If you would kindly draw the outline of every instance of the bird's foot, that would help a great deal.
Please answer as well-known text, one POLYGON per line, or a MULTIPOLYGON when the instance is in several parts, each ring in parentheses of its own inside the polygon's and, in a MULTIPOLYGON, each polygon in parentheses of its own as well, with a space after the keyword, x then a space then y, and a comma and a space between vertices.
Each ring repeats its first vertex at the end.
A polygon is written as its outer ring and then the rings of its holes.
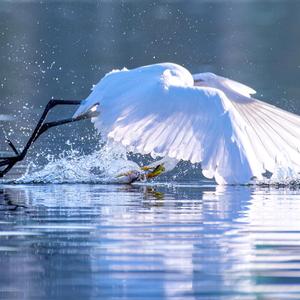
POLYGON ((164 172, 165 170, 164 164, 159 164, 155 166, 145 166, 141 167, 141 170, 145 172, 146 179, 152 178, 156 177, 164 172))

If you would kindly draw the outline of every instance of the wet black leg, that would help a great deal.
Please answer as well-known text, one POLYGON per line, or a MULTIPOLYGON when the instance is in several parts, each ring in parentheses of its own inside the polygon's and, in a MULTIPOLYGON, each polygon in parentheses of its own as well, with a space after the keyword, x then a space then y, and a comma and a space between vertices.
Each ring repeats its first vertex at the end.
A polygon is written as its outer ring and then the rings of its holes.
POLYGON ((48 114, 51 109, 58 105, 77 105, 81 104, 82 100, 56 100, 54 99, 49 101, 42 115, 31 136, 25 146, 22 152, 18 152, 16 148, 11 141, 7 139, 8 143, 16 155, 17 156, 6 157, 0 158, 0 168, 3 167, 5 168, 0 171, 0 177, 2 177, 18 162, 24 159, 30 146, 35 142, 40 135, 49 129, 56 126, 77 121, 85 119, 91 118, 97 115, 97 112, 90 111, 76 118, 70 118, 52 122, 45 122, 48 114))

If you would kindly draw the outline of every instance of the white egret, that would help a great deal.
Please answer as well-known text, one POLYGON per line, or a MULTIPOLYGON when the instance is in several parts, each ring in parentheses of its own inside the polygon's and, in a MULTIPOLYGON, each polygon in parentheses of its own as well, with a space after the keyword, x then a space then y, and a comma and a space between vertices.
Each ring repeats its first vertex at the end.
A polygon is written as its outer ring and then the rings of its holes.
POLYGON ((174 167, 177 161, 183 160, 201 164, 203 175, 208 178, 214 178, 220 184, 239 184, 247 183, 253 178, 262 179, 265 173, 274 173, 279 165, 291 169, 296 174, 300 172, 300 117, 294 114, 253 98, 254 90, 244 84, 210 73, 192 74, 182 66, 171 63, 162 63, 137 68, 132 70, 123 69, 110 72, 94 87, 92 92, 76 111, 74 118, 78 118, 91 110, 97 110, 100 114, 92 118, 92 122, 105 138, 121 144, 129 151, 164 158, 144 170, 153 170, 152 176, 155 176, 174 167))
POLYGON ((84 100, 50 100, 30 138, 22 151, 18 151, 12 142, 5 138, 15 155, 6 157, 0 157, 0 177, 4 176, 15 164, 23 159, 31 146, 43 132, 55 126, 90 118, 105 139, 121 145, 129 151, 163 158, 148 166, 122 174, 122 182, 131 182, 138 179, 154 177, 175 167, 178 161, 183 160, 201 164, 203 176, 214 179, 220 184, 244 184, 255 178, 260 180, 273 173, 295 174, 299 177, 300 169, 300 117, 294 114, 253 98, 254 90, 244 84, 210 73, 192 74, 182 66, 170 63, 162 63, 129 70, 125 69, 110 72, 94 87, 92 93, 84 100), (57 105, 81 105, 73 117, 52 122, 46 122, 48 112, 57 105))

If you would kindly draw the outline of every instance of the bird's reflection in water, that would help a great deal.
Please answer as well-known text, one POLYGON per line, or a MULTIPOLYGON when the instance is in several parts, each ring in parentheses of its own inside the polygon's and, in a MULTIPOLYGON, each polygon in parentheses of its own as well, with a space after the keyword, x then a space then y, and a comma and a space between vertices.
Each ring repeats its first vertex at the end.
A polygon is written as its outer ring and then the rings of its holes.
POLYGON ((284 189, 262 189, 248 187, 182 186, 125 186, 103 185, 51 185, 19 186, 2 186, 0 194, 2 208, 9 208, 0 214, 0 268, 7 271, 0 274, 0 289, 7 291, 6 299, 24 298, 54 299, 62 296, 77 298, 122 297, 141 300, 144 296, 159 298, 178 297, 192 299, 199 297, 227 295, 252 298, 256 295, 271 297, 275 286, 288 300, 291 292, 299 296, 300 269, 298 265, 299 257, 299 226, 300 200, 299 191, 284 189), (11 212, 9 207, 21 207, 11 212))
POLYGON ((23 203, 22 205, 22 201, 15 201, 17 200, 10 196, 12 195, 4 189, 1 189, 0 187, 0 211, 4 211, 8 210, 12 211, 16 210, 20 208, 26 208, 26 207, 23 203))
POLYGON ((164 200, 164 195, 165 197, 164 193, 159 191, 154 188, 150 187, 146 187, 144 190, 144 195, 145 199, 153 198, 154 199, 158 200, 158 203, 162 203, 162 200, 164 200))

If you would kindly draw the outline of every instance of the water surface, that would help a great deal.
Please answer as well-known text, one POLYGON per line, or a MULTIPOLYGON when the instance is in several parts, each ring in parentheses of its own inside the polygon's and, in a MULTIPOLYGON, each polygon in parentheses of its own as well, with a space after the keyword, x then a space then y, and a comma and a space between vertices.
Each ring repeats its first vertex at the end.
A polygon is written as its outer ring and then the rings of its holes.
POLYGON ((0 299, 201 299, 300 299, 299 236, 300 192, 284 189, 262 189, 246 187, 217 187, 206 182, 201 185, 120 186, 110 185, 47 185, 25 186, 2 186, 0 192, 1 207, 0 224, 0 270, 0 299))
MULTIPOLYGON (((212 182, 202 180, 199 169, 182 163, 172 174, 160 179, 165 183, 133 186, 89 184, 62 184, 14 185, 0 182, 0 299, 36 299, 40 300, 79 299, 300 299, 300 188, 218 187, 212 182)), ((246 83, 258 91, 257 97, 296 113, 300 114, 300 30, 300 1, 133 1, 2 1, 0 7, 0 151, 2 156, 8 149, 3 136, 8 135, 21 150, 50 97, 66 99, 83 99, 89 94, 91 86, 113 68, 131 68, 146 64, 169 61, 181 64, 193 72, 211 71, 246 83)), ((60 156, 64 150, 76 149, 80 158, 85 153, 92 153, 100 141, 89 121, 52 130, 37 142, 22 165, 10 174, 18 176, 32 163, 39 165, 49 161, 48 155, 60 156)), ((57 119, 72 115, 74 110, 57 108, 50 118, 57 119)), ((56 164, 54 177, 62 172, 62 165, 56 164)))

